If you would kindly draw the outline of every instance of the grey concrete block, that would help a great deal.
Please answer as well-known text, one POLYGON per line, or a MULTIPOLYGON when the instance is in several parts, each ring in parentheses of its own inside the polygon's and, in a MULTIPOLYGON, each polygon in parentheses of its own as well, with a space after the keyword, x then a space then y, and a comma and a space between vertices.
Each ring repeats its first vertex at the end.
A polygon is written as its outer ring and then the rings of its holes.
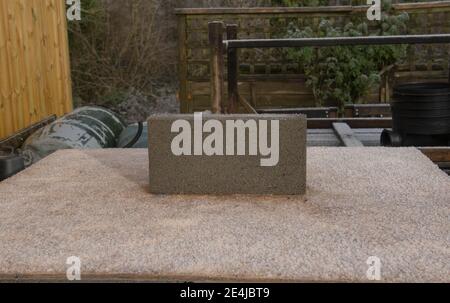
POLYGON ((148 119, 149 135, 149 160, 150 192, 156 194, 263 194, 286 195, 303 195, 306 190, 306 140, 307 126, 306 117, 302 115, 204 115, 200 116, 188 115, 154 115, 148 119))

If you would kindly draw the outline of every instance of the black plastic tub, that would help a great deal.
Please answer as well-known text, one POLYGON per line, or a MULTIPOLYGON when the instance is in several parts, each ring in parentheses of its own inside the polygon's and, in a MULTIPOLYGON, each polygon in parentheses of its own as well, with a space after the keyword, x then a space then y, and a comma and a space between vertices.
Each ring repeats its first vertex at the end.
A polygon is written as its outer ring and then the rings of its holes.
POLYGON ((402 135, 410 134, 411 135, 446 135, 450 134, 450 83, 410 83, 408 84, 399 85, 394 88, 394 92, 392 105, 393 121, 393 132, 402 135))
POLYGON ((391 104, 392 110, 393 126, 393 130, 384 130, 381 137, 381 146, 448 146, 450 143, 450 83, 432 83, 411 83, 399 85, 394 88, 393 100, 391 104))

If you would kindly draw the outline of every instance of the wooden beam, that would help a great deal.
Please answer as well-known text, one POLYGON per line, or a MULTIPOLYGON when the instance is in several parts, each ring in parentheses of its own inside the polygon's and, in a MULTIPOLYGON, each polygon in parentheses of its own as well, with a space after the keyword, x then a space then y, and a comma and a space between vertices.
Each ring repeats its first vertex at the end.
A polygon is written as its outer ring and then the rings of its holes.
POLYGON ((180 109, 181 113, 189 113, 193 107, 192 100, 189 100, 188 95, 188 81, 187 46, 187 20, 186 16, 178 16, 178 39, 179 63, 178 67, 179 81, 179 99, 181 107, 180 109))
POLYGON ((390 104, 353 104, 345 106, 345 116, 349 118, 353 117, 357 118, 358 117, 392 117, 391 107, 390 104))
POLYGON ((333 123, 333 128, 336 134, 345 147, 362 147, 364 146, 359 139, 356 138, 355 134, 348 124, 344 123, 333 123))
POLYGON ((326 6, 322 7, 262 7, 240 8, 179 8, 175 9, 175 14, 180 15, 225 15, 248 14, 250 15, 255 14, 263 15, 261 14, 299 14, 303 13, 307 14, 322 13, 350 13, 354 10, 352 6, 326 6))
MULTIPOLYGON (((344 6, 339 6, 304 7, 262 7, 240 8, 179 8, 175 9, 175 14, 180 15, 257 15, 272 14, 276 15, 289 14, 343 14, 347 13, 351 14, 362 13, 366 13, 370 5, 364 5, 354 6, 348 5, 344 6)), ((397 11, 402 11, 430 9, 445 9, 450 8, 450 1, 446 0, 447 1, 438 1, 415 3, 401 3, 393 4, 393 8, 397 11)))
POLYGON ((209 22, 209 37, 211 56, 211 110, 213 114, 218 114, 223 112, 222 103, 224 100, 223 95, 224 97, 224 59, 223 34, 225 26, 223 22, 209 22))
POLYGON ((444 1, 432 1, 428 2, 408 3, 403 3, 393 4, 393 8, 398 11, 418 10, 427 9, 438 9, 449 8, 450 6, 450 1, 446 0, 444 1))
MULTIPOLYGON (((225 112, 230 113, 235 113, 237 110, 239 101, 238 80, 238 49, 229 49, 228 52, 228 103, 226 107, 225 112)), ((226 30, 227 35, 227 39, 230 40, 237 39, 238 29, 238 25, 233 24, 231 25, 227 25, 226 30)))
POLYGON ((450 147, 423 147, 418 149, 435 163, 450 162, 450 147))
POLYGON ((329 129, 333 128, 333 123, 344 123, 348 124, 352 128, 377 128, 381 129, 388 128, 392 128, 392 118, 329 118, 327 119, 320 118, 316 119, 308 119, 308 129, 329 129))
POLYGON ((336 107, 318 107, 316 108, 289 108, 267 109, 260 109, 257 111, 261 114, 303 114, 311 118, 337 118, 338 108, 336 107))

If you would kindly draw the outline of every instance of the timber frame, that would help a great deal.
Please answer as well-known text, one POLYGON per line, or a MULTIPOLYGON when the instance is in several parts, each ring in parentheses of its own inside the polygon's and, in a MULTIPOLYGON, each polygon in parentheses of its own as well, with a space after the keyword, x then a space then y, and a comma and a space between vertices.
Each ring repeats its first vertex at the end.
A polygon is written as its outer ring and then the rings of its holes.
MULTIPOLYGON (((283 37, 286 33, 288 24, 292 23, 301 28, 308 26, 315 29, 323 17, 338 26, 355 19, 359 20, 365 16, 368 6, 353 6, 304 7, 294 8, 281 7, 247 8, 187 8, 174 10, 178 18, 179 46, 179 79, 180 83, 179 96, 181 113, 190 113, 210 109, 210 51, 208 35, 208 22, 221 21, 227 24, 238 24, 238 38, 243 39, 269 39, 283 37)), ((329 108, 337 105, 333 103, 317 104, 303 74, 301 64, 289 60, 281 51, 274 49, 242 49, 238 51, 239 87, 241 94, 256 110, 260 111, 323 106, 329 108)), ((407 82, 426 81, 444 81, 448 76, 447 62, 450 45, 428 45, 412 46, 408 51, 408 57, 393 68, 382 72, 382 81, 380 87, 374 87, 361 102, 370 104, 377 103, 389 103, 393 85, 407 82)), ((450 1, 433 1, 430 2, 393 4, 394 13, 409 13, 408 31, 413 34, 450 33, 450 1)), ((224 84, 224 95, 228 93, 227 80, 224 84)), ((224 66, 228 65, 226 56, 224 66)))

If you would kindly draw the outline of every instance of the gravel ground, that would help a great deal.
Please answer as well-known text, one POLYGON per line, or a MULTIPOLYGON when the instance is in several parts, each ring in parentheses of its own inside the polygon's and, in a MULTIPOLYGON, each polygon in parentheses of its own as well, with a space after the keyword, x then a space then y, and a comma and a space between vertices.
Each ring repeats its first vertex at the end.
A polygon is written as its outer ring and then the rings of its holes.
POLYGON ((148 150, 59 151, 16 176, 0 184, 0 279, 39 279, 64 280, 66 276, 66 258, 76 255, 82 259, 82 280, 167 280, 198 281, 221 280, 258 281, 323 281, 367 282, 368 257, 375 256, 381 259, 381 282, 450 282, 450 179, 415 148, 309 148, 308 153, 308 191, 306 196, 156 196, 148 193, 148 150))

